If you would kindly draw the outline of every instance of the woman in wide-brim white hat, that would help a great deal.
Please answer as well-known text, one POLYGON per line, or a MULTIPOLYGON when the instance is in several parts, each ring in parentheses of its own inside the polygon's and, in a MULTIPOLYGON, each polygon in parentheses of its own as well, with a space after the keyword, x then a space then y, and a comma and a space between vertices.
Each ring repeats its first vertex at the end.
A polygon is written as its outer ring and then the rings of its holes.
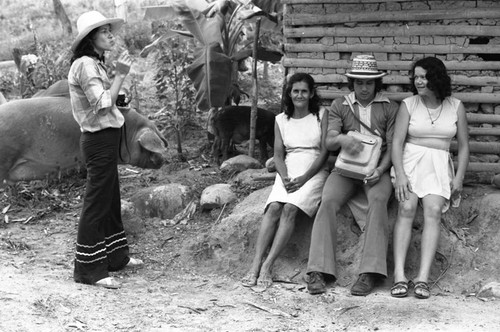
POLYGON ((127 51, 123 52, 116 63, 113 82, 109 79, 104 61, 104 53, 113 49, 116 43, 114 33, 124 24, 123 20, 116 18, 107 18, 97 11, 83 13, 77 20, 78 34, 71 47, 73 54, 72 63, 68 76, 68 81, 73 114, 80 127, 81 132, 80 147, 88 173, 83 205, 78 228, 74 274, 74 281, 81 283, 90 284, 107 288, 120 288, 120 283, 108 275, 110 271, 116 271, 126 267, 138 267, 143 264, 141 260, 129 257, 129 250, 122 222, 118 172, 117 167, 120 143, 121 128, 126 120, 115 104, 121 87, 130 69, 132 60, 127 51))

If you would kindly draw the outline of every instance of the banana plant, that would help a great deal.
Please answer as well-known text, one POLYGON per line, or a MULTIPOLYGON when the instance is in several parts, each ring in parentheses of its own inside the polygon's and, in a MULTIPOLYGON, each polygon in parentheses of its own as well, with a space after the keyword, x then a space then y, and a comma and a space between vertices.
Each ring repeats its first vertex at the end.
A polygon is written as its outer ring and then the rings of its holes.
MULTIPOLYGON (((191 37, 196 39, 198 46, 195 50, 193 63, 188 67, 188 74, 196 90, 196 102, 199 109, 207 111, 212 107, 221 107, 231 103, 231 98, 238 99, 240 92, 237 82, 238 75, 238 64, 245 59, 252 55, 252 48, 253 38, 251 26, 253 18, 262 17, 269 22, 266 26, 274 23, 275 29, 279 29, 278 14, 266 12, 250 4, 243 4, 238 2, 250 3, 250 0, 235 0, 231 2, 220 0, 210 3, 204 0, 169 0, 165 5, 159 6, 146 7, 145 18, 150 19, 170 20, 179 18, 183 26, 187 31, 172 30, 157 39, 152 44, 156 43, 161 39, 165 39, 175 33, 191 37)), ((279 50, 258 46, 257 60, 277 62, 281 59, 282 54, 279 50)), ((279 6, 279 0, 260 1, 268 9, 279 6)), ((142 52, 143 57, 153 47, 149 45, 142 52)))

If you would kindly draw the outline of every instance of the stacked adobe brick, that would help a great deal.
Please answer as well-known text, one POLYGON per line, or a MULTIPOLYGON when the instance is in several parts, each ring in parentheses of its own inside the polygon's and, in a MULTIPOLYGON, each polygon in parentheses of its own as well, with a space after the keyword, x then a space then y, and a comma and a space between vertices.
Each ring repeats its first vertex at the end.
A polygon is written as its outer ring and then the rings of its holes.
MULTIPOLYGON (((289 73, 304 71, 310 73, 319 84, 319 93, 326 105, 330 104, 331 100, 348 92, 347 78, 343 75, 350 66, 350 59, 359 54, 373 54, 378 61, 379 69, 388 71, 389 75, 384 78, 385 91, 390 98, 400 101, 409 95, 409 70, 413 61, 426 56, 435 56, 443 60, 452 79, 453 95, 464 102, 469 120, 471 147, 471 162, 468 170, 472 172, 487 172, 485 176, 474 179, 489 181, 492 173, 500 173, 500 3, 496 1, 467 0, 457 1, 382 0, 282 0, 284 11, 285 56, 283 63, 289 73)), ((456 151, 456 144, 452 144, 452 151, 456 151)))

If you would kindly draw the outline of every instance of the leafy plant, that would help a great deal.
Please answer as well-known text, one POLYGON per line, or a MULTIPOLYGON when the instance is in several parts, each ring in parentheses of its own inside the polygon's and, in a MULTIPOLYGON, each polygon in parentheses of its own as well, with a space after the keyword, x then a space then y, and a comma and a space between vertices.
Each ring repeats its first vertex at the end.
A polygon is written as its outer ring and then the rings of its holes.
POLYGON ((55 41, 43 43, 39 42, 35 31, 33 29, 34 45, 34 54, 21 54, 24 52, 19 49, 14 49, 13 54, 17 65, 21 72, 20 79, 20 92, 22 98, 28 98, 41 89, 45 89, 57 81, 67 78, 70 66, 70 54, 68 41, 55 41), (61 50, 67 50, 61 53, 61 50))
POLYGON ((190 119, 195 114, 194 96, 195 92, 186 74, 189 63, 193 61, 192 47, 188 40, 179 36, 175 36, 159 43, 158 48, 157 66, 158 70, 155 76, 156 95, 164 106, 155 116, 161 123, 171 123, 176 135, 178 156, 180 160, 185 161, 181 145, 183 128, 190 119))
MULTIPOLYGON (((205 0, 171 0, 165 6, 147 7, 146 17, 160 19, 166 19, 179 18, 187 31, 174 31, 181 34, 191 36, 197 40, 197 46, 193 63, 189 68, 188 73, 197 91, 196 97, 198 108, 202 110, 207 110, 211 107, 220 107, 230 103, 230 97, 238 99, 240 90, 237 81, 238 64, 245 59, 252 55, 253 34, 247 32, 254 29, 245 29, 245 23, 257 16, 261 16, 277 21, 276 17, 261 10, 256 10, 239 4, 235 6, 224 7, 222 11, 218 11, 213 17, 206 17, 205 13, 215 5, 225 6, 226 1, 217 1, 210 6, 205 0)), ((282 58, 279 51, 260 46, 258 51, 257 58, 268 61, 277 61, 282 58)))

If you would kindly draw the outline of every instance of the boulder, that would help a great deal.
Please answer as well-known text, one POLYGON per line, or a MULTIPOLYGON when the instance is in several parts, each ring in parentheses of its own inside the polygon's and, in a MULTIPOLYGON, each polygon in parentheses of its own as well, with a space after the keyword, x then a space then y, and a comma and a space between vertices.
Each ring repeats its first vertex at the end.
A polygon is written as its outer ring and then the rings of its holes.
MULTIPOLYGON (((196 257, 191 257, 190 261, 198 267, 213 270, 215 265, 217 270, 226 272, 239 271, 242 275, 249 268, 254 254, 256 241, 261 221, 263 216, 265 203, 271 191, 272 185, 252 193, 246 199, 235 206, 232 213, 218 223, 212 226, 203 239, 199 238, 195 241, 186 244, 183 250, 184 254, 196 253, 196 257)), ((299 214, 294 232, 282 255, 277 260, 274 267, 274 274, 285 278, 295 276, 298 269, 304 274, 307 264, 311 232, 313 220, 304 214, 299 214)), ((356 260, 362 248, 363 236, 358 236, 361 232, 349 209, 345 207, 341 212, 339 230, 339 234, 344 240, 339 247, 339 264, 345 267, 343 275, 352 276, 356 274, 357 265, 356 260)))
MULTIPOLYGON (((465 187, 460 207, 452 207, 443 216, 438 248, 431 270, 430 281, 439 280, 440 289, 448 290, 474 288, 478 281, 497 275, 500 268, 500 262, 497 258, 500 247, 500 226, 498 222, 500 194, 491 187, 486 187, 480 192, 477 188, 465 187)), ((212 271, 216 269, 222 273, 244 275, 250 267, 255 250, 255 243, 263 215, 265 202, 271 190, 270 186, 254 192, 234 207, 232 213, 213 226, 203 235, 192 241, 185 244, 181 251, 186 263, 212 271)), ((364 240, 363 225, 358 225, 347 205, 340 212, 338 230, 337 262, 339 271, 338 284, 345 286, 354 282, 357 277, 362 246, 364 240)), ((284 251, 275 263, 273 275, 286 278, 293 276, 299 271, 301 275, 295 277, 294 281, 300 281, 306 270, 313 220, 304 215, 299 215, 294 232, 284 251)), ((409 278, 414 279, 418 272, 420 261, 420 251, 423 223, 422 210, 419 206, 414 224, 406 264, 406 273, 409 278)), ((385 281, 388 285, 392 284, 393 259, 392 246, 392 229, 397 213, 397 202, 392 200, 389 205, 389 220, 391 227, 387 259, 389 278, 385 281)))
POLYGON ((255 185, 259 183, 266 183, 270 184, 274 183, 276 177, 276 173, 270 173, 264 168, 260 169, 251 169, 245 170, 237 174, 232 180, 233 183, 237 183, 251 186, 255 185))
POLYGON ((247 155, 239 155, 232 158, 225 160, 220 167, 221 171, 227 171, 240 172, 247 169, 258 169, 263 168, 261 164, 258 160, 247 155))
POLYGON ((232 190, 230 184, 214 184, 204 189, 201 195, 200 202, 200 206, 202 210, 209 210, 221 207, 236 200, 238 198, 232 190))
POLYGON ((130 198, 131 201, 135 209, 135 213, 140 216, 149 218, 158 217, 162 219, 171 219, 178 213, 182 211, 189 201, 189 188, 183 185, 175 183, 165 185, 145 188, 139 191, 130 198))
POLYGON ((127 235, 131 235, 136 236, 145 232, 145 219, 140 217, 136 213, 135 208, 133 203, 129 202, 130 201, 121 200, 121 208, 123 225, 127 235))

